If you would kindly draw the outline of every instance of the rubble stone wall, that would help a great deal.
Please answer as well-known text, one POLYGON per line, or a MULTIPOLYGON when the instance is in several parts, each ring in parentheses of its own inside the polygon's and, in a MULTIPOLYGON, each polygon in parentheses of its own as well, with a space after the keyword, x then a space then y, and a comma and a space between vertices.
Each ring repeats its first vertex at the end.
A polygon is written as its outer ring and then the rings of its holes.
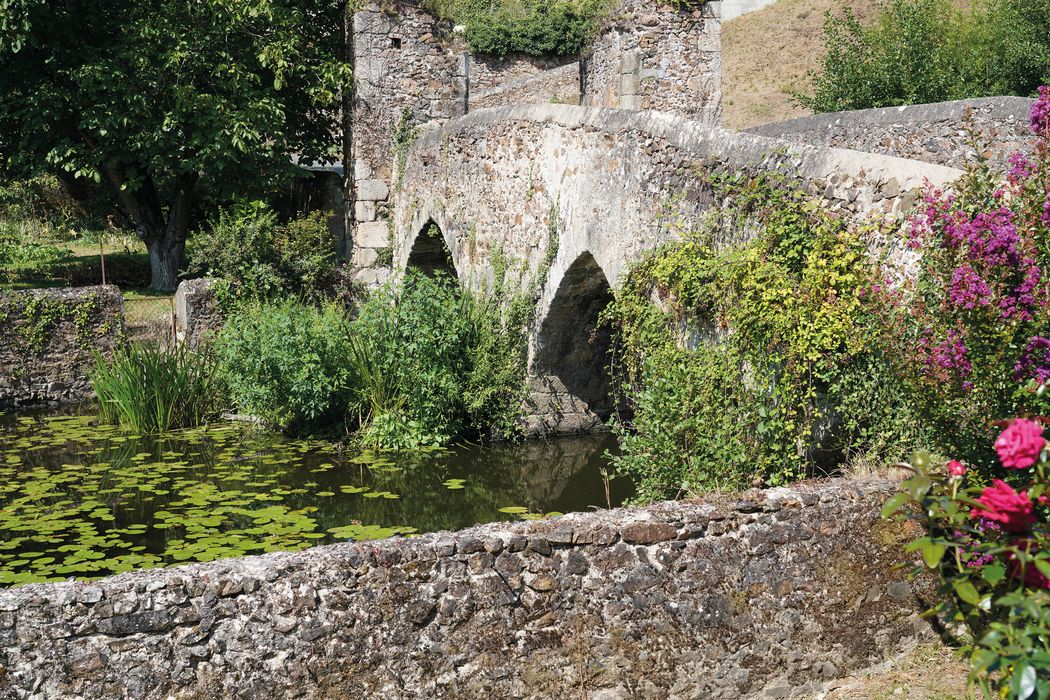
POLYGON ((582 60, 582 104, 587 106, 666 111, 714 126, 721 125, 722 113, 721 60, 719 2, 705 2, 690 10, 676 9, 670 5, 642 0, 624 0, 582 60))
MULTIPOLYGON (((905 269, 916 255, 905 247, 898 218, 918 201, 925 181, 945 187, 962 173, 942 166, 838 149, 793 145, 784 141, 705 127, 703 123, 664 113, 547 105, 523 105, 478 111, 426 131, 405 154, 404 178, 393 200, 393 252, 382 275, 405 269, 420 232, 438 225, 459 278, 479 288, 493 288, 497 268, 508 271, 502 280, 504 288, 524 290, 538 300, 530 346, 531 405, 527 412, 530 433, 586 431, 602 423, 582 395, 596 389, 599 377, 583 377, 566 365, 555 331, 563 319, 550 318, 551 311, 578 315, 582 310, 558 301, 586 287, 585 299, 599 300, 601 284, 615 288, 627 266, 686 229, 703 226, 722 206, 708 183, 708 174, 777 171, 799 179, 802 187, 823 201, 829 209, 851 219, 879 218, 886 225, 868 239, 873 254, 905 269), (542 368, 561 365, 574 376, 552 374, 542 368), (589 279, 570 280, 569 270, 586 271, 589 279)), ((726 240, 739 240, 741 232, 726 230, 726 240)))
POLYGON ((1030 129, 1029 119, 1033 100, 1019 97, 994 97, 930 104, 821 114, 752 128, 750 133, 813 145, 846 148, 962 168, 979 153, 972 143, 971 129, 981 138, 980 155, 991 158, 1000 169, 1010 154, 1016 151, 1031 151, 1036 140, 1030 129))
POLYGON ((124 332, 124 302, 120 289, 111 285, 81 288, 51 289, 0 292, 0 409, 86 399, 93 395, 87 373, 94 361, 93 351, 107 355, 112 352, 124 332))
POLYGON ((30 585, 0 592, 0 698, 351 698, 791 697, 817 693, 826 682, 906 650, 931 633, 918 614, 925 606, 901 569, 902 545, 913 533, 879 520, 880 505, 895 487, 889 482, 832 481, 749 493, 736 502, 721 496, 695 503, 667 503, 515 524, 495 523, 457 532, 375 542, 352 543, 168 569, 134 572, 93 582, 30 585))
POLYGON ((366 268, 382 257, 380 251, 388 247, 387 201, 400 176, 397 171, 398 152, 406 147, 418 125, 434 120, 438 121, 465 114, 467 107, 467 57, 454 49, 450 24, 436 19, 412 0, 395 0, 391 2, 369 3, 355 13, 353 21, 355 95, 352 136, 354 157, 355 196, 353 200, 353 265, 366 268))
POLYGON ((580 101, 580 64, 576 62, 531 74, 523 78, 502 82, 496 88, 476 90, 472 81, 469 104, 472 110, 518 104, 535 104, 556 103, 578 105, 580 101))

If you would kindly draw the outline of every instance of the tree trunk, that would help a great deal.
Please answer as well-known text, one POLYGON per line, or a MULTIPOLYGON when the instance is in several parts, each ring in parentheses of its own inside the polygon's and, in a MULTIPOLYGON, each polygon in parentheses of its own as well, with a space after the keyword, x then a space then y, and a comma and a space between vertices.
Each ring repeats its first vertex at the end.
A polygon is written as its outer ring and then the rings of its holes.
POLYGON ((149 255, 151 274, 150 287, 158 291, 174 292, 178 284, 178 272, 182 264, 194 196, 198 177, 197 173, 181 174, 176 177, 166 219, 162 210, 156 189, 151 178, 147 176, 141 186, 134 192, 127 190, 124 186, 127 180, 124 170, 120 166, 107 167, 107 174, 118 190, 122 204, 137 227, 138 234, 145 244, 149 255))

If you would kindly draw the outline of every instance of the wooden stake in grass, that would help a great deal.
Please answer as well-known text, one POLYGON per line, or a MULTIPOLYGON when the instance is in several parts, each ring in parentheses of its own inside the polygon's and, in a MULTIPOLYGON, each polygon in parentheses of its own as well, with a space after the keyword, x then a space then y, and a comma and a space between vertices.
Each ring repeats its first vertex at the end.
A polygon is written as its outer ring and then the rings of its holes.
POLYGON ((105 258, 103 246, 103 240, 101 234, 98 240, 99 240, 100 253, 101 271, 102 284, 104 287, 107 283, 106 273, 105 258))

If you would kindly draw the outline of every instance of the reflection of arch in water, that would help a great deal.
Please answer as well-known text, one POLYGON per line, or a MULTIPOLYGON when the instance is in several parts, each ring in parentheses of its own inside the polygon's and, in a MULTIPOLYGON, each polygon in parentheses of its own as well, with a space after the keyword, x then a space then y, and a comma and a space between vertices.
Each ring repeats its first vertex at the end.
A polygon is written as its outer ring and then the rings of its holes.
POLYGON ((608 279, 591 254, 585 251, 573 263, 564 274, 538 333, 532 365, 534 380, 534 403, 546 426, 544 432, 579 432, 599 428, 612 412, 611 381, 609 370, 611 339, 611 331, 599 324, 599 314, 613 299, 608 279))
POLYGON ((452 254, 445 240, 443 231, 431 218, 422 227, 416 237, 408 256, 407 265, 408 269, 418 270, 429 276, 434 276, 440 273, 446 274, 453 279, 458 278, 452 254))

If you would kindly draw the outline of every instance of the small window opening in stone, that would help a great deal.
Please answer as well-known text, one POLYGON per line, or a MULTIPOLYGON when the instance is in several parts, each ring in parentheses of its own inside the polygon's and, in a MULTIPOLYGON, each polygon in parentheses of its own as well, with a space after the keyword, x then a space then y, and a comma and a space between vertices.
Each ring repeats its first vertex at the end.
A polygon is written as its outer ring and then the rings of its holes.
POLYGON ((390 37, 391 47, 398 50, 402 48, 402 39, 398 37, 390 37))

